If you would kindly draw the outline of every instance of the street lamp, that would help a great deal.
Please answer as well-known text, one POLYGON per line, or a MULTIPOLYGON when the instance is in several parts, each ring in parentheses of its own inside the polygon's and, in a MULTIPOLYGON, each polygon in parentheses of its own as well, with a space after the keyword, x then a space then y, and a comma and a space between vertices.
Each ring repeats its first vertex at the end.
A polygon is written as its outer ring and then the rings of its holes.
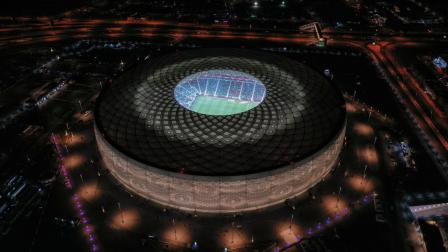
POLYGON ((232 245, 234 242, 234 234, 235 230, 234 229, 235 223, 233 220, 232 225, 231 240, 232 245))
POLYGON ((368 168, 367 164, 365 164, 363 174, 363 178, 361 182, 361 184, 363 184, 366 177, 367 166, 368 168))
POLYGON ((338 195, 337 196, 336 209, 338 209, 339 205, 340 195, 342 190, 342 186, 339 186, 338 195))
POLYGON ((175 222, 175 218, 173 218, 172 221, 173 226, 174 230, 174 237, 177 242, 177 228, 175 222))
POLYGON ((122 224, 124 224, 124 218, 123 211, 122 211, 120 202, 116 203, 118 204, 118 207, 120 212, 122 224))
POLYGON ((81 102, 79 98, 78 100, 78 103, 80 107, 81 113, 83 111, 83 107, 81 102))
POLYGON ((292 228, 292 224, 294 216, 294 214, 291 214, 290 222, 289 227, 289 233, 291 233, 292 228))

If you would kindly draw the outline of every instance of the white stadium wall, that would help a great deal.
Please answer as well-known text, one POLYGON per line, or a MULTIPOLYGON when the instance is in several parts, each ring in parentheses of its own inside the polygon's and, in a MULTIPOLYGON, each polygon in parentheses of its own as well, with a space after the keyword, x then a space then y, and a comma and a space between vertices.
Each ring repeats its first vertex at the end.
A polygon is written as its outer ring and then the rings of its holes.
POLYGON ((267 207, 280 203, 287 199, 300 195, 319 182, 333 169, 338 162, 340 153, 343 146, 345 133, 345 123, 339 133, 323 148, 309 157, 285 167, 263 172, 247 175, 223 176, 206 176, 183 174, 168 171, 146 165, 127 156, 116 149, 106 140, 95 125, 95 133, 99 151, 106 167, 117 180, 129 190, 145 198, 162 205, 186 211, 209 213, 227 213, 249 211, 267 207))

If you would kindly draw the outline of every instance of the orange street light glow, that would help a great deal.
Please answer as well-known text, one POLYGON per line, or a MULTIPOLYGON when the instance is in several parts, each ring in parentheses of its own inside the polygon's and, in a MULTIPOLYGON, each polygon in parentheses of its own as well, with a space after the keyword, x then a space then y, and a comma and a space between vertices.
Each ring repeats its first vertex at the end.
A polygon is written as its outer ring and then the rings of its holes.
POLYGON ((111 228, 117 230, 131 230, 137 227, 140 222, 140 215, 137 210, 133 209, 123 209, 122 211, 118 210, 113 213, 110 225, 111 228))
POLYGON ((354 132, 359 135, 362 136, 369 137, 373 136, 374 132, 374 129, 369 125, 362 123, 355 123, 353 127, 354 132))
POLYGON ((86 201, 90 201, 98 199, 101 196, 102 192, 97 183, 98 182, 90 182, 88 183, 83 185, 82 184, 78 190, 77 195, 81 198, 86 201))
POLYGON ((63 161, 65 167, 72 170, 73 169, 79 168, 81 166, 86 162, 86 158, 84 155, 80 154, 73 154, 66 156, 63 161))

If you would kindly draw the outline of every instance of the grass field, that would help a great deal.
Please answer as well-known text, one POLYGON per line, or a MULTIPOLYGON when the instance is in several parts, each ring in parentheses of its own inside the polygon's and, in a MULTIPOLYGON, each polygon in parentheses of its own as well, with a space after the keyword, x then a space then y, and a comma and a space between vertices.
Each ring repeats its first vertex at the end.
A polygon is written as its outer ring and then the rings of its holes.
POLYGON ((191 110, 200 113, 210 115, 228 115, 240 113, 252 109, 259 104, 256 102, 251 102, 235 100, 225 98, 221 98, 208 96, 204 96, 200 95, 202 96, 197 96, 191 107, 191 110))

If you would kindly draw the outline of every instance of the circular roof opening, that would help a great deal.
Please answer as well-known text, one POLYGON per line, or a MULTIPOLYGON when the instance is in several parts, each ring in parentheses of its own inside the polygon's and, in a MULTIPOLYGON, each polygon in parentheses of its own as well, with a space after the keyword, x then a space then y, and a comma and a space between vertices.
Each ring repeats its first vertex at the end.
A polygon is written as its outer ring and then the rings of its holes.
POLYGON ((208 70, 189 75, 180 81, 175 88, 174 93, 176 101, 182 106, 191 111, 202 114, 209 115, 231 115, 245 112, 259 105, 264 100, 266 93, 266 89, 260 80, 249 74, 232 70, 208 70))

